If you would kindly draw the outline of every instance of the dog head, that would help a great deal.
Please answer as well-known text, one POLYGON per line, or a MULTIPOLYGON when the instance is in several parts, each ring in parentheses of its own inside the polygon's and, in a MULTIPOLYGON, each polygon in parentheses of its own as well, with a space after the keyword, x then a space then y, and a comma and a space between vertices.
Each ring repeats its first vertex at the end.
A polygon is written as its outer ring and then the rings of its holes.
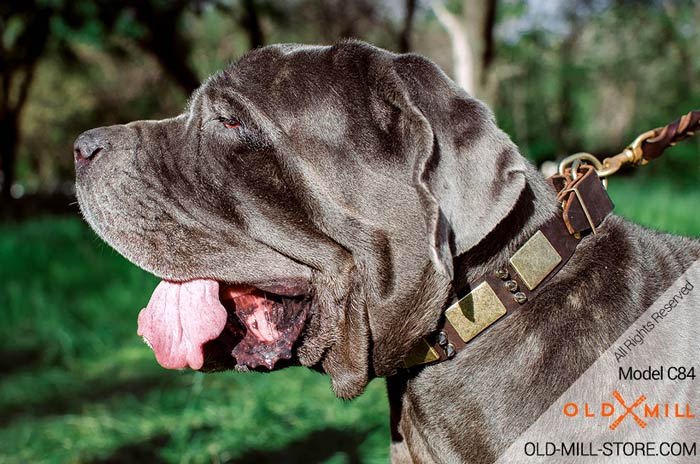
POLYGON ((161 121, 142 121, 90 130, 80 135, 75 144, 77 194, 84 217, 101 238, 134 263, 163 279, 139 317, 139 330, 165 367, 264 369, 300 363, 329 373, 338 396, 349 397, 359 394, 372 376, 395 373, 412 344, 433 328, 450 293, 454 258, 475 246, 510 212, 524 187, 526 163, 509 140, 495 125, 491 111, 460 89, 430 61, 417 55, 396 55, 354 40, 329 47, 278 45, 255 50, 225 70, 211 77, 193 94, 183 115, 161 121))

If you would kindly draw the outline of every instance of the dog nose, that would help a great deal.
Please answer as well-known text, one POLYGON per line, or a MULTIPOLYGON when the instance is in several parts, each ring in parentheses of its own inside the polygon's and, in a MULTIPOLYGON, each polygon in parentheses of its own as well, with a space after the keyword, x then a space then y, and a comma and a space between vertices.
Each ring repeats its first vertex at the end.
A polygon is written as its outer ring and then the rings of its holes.
POLYGON ((89 130, 80 134, 74 143, 73 149, 75 162, 78 163, 83 163, 94 159, 105 151, 108 144, 107 143, 104 134, 100 128, 89 130))

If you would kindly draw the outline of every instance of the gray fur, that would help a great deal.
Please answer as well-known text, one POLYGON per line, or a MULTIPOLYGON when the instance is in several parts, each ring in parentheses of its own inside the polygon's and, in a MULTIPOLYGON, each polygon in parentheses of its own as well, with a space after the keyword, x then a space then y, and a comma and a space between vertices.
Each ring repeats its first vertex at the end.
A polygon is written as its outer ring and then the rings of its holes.
POLYGON ((700 253, 699 242, 651 232, 614 217, 606 219, 599 235, 585 238, 573 258, 533 303, 474 341, 452 361, 408 373, 400 369, 402 359, 417 339, 433 330, 445 305, 468 290, 468 279, 498 267, 557 210, 554 194, 539 173, 522 157, 483 104, 465 94, 431 62, 417 55, 396 55, 359 42, 345 42, 332 47, 284 45, 260 48, 208 80, 194 93, 184 114, 164 121, 141 121, 88 131, 76 143, 101 140, 104 150, 77 168, 78 199, 85 218, 103 239, 136 264, 164 279, 183 280, 206 277, 222 281, 266 285, 293 282, 313 295, 312 315, 297 351, 298 363, 328 372, 339 397, 354 398, 374 376, 387 376, 392 413, 392 455, 395 462, 488 462, 494 460, 700 253), (225 130, 216 118, 234 116, 244 124, 242 130, 225 130))

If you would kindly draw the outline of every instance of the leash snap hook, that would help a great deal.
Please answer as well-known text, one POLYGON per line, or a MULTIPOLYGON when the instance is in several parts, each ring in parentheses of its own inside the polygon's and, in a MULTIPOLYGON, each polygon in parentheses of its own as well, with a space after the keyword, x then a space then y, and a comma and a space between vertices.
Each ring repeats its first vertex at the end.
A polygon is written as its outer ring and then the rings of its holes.
POLYGON ((634 166, 639 166, 647 164, 648 160, 644 159, 643 155, 642 144, 647 140, 657 135, 657 130, 655 129, 646 132, 640 135, 628 146, 620 153, 611 157, 604 159, 602 169, 598 170, 598 175, 602 177, 607 177, 617 172, 623 165, 630 164, 634 166))

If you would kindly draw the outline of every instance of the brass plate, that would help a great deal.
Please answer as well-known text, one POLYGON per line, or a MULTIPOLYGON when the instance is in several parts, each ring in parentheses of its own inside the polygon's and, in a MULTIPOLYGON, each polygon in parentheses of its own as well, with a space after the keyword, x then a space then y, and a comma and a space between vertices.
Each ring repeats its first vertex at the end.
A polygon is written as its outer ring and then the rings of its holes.
POLYGON ((416 365, 423 364, 435 361, 439 359, 439 356, 437 352, 425 339, 421 339, 420 343, 410 351, 404 362, 404 367, 408 368, 416 365))
POLYGON ((467 295, 445 311, 446 316, 462 339, 466 343, 468 342, 486 328, 492 324, 507 312, 504 305, 487 282, 483 282, 467 295))
POLYGON ((510 259, 510 263, 521 278, 530 291, 536 288, 554 269, 562 260, 562 258, 543 233, 538 230, 510 259))

